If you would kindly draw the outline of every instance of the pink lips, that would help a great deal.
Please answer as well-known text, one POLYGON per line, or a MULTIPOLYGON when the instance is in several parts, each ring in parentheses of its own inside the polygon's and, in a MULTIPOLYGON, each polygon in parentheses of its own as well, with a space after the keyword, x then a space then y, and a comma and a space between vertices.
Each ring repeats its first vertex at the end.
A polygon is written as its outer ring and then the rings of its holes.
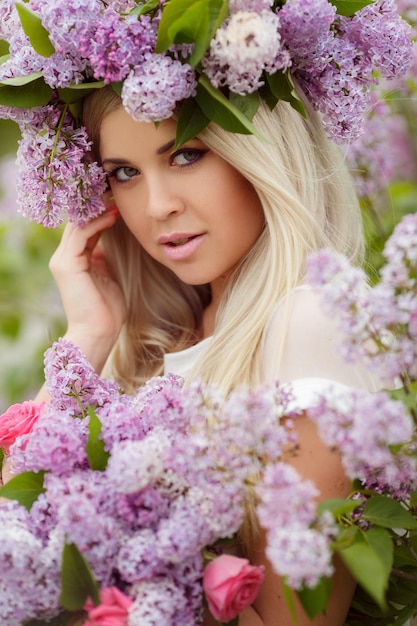
POLYGON ((156 242, 161 245, 167 258, 174 261, 184 260, 192 256, 202 243, 205 237, 204 233, 199 234, 179 233, 174 233, 167 235, 161 235, 156 242))

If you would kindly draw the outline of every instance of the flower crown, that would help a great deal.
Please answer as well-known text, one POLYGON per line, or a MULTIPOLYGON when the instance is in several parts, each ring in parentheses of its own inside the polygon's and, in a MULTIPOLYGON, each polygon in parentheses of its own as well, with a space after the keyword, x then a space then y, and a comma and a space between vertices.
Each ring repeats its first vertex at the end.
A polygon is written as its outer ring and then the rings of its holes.
POLYGON ((171 116, 174 109, 178 110, 177 146, 200 133, 211 120, 228 131, 248 134, 257 133, 251 121, 262 98, 272 110, 279 99, 287 101, 304 116, 304 109, 294 90, 294 77, 316 110, 320 111, 329 137, 339 143, 361 135, 361 122, 370 105, 371 87, 380 79, 399 78, 412 62, 411 28, 396 12, 395 0, 220 0, 49 0, 0 0, 0 39, 7 41, 10 53, 0 59, 0 117, 19 123, 22 134, 17 157, 19 172, 18 201, 22 213, 47 227, 56 227, 65 216, 81 225, 104 210, 101 196, 106 188, 105 173, 89 156, 90 144, 81 122, 82 99, 88 94, 109 84, 120 94, 124 106, 135 120, 157 122, 171 116))

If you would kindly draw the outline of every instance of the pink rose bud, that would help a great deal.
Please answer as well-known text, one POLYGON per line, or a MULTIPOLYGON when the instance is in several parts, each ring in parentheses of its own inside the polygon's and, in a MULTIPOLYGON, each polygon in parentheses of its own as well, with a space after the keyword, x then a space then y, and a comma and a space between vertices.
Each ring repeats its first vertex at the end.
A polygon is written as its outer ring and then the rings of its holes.
POLYGON ((21 404, 12 405, 4 414, 0 416, 0 446, 8 455, 10 447, 19 436, 27 434, 31 432, 35 424, 44 412, 46 406, 45 402, 26 401, 21 404))
POLYGON ((203 587, 210 611, 215 618, 221 622, 229 622, 253 602, 257 595, 264 578, 264 566, 252 566, 248 560, 228 555, 222 555, 208 563, 204 571, 203 582, 203 587))
POLYGON ((88 618, 83 624, 83 626, 127 626, 127 619, 129 608, 134 602, 116 587, 103 588, 100 592, 100 597, 101 603, 96 607, 89 598, 84 608, 88 614, 88 618))

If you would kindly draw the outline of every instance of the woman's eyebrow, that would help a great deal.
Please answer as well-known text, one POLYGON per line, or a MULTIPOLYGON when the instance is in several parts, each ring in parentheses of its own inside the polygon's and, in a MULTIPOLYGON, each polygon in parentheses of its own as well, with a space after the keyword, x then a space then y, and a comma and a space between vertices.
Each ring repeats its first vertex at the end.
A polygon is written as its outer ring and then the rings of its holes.
POLYGON ((127 160, 119 158, 107 158, 101 161, 102 166, 109 163, 116 165, 125 165, 129 162, 127 160))
POLYGON ((157 149, 157 154, 160 155, 161 155, 168 151, 173 147, 175 143, 175 139, 173 139, 171 140, 157 149))

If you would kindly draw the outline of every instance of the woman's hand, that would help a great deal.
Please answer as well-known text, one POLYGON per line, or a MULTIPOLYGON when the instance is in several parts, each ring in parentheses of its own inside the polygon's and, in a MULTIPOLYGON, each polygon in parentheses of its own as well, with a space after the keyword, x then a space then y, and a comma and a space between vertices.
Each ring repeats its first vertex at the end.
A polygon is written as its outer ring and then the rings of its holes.
POLYGON ((68 323, 67 338, 79 346, 96 369, 101 370, 116 340, 126 316, 126 308, 121 289, 112 276, 99 242, 102 232, 114 225, 117 218, 117 209, 110 209, 83 227, 78 227, 71 223, 66 226, 60 244, 50 260, 50 269, 58 286, 68 323))

